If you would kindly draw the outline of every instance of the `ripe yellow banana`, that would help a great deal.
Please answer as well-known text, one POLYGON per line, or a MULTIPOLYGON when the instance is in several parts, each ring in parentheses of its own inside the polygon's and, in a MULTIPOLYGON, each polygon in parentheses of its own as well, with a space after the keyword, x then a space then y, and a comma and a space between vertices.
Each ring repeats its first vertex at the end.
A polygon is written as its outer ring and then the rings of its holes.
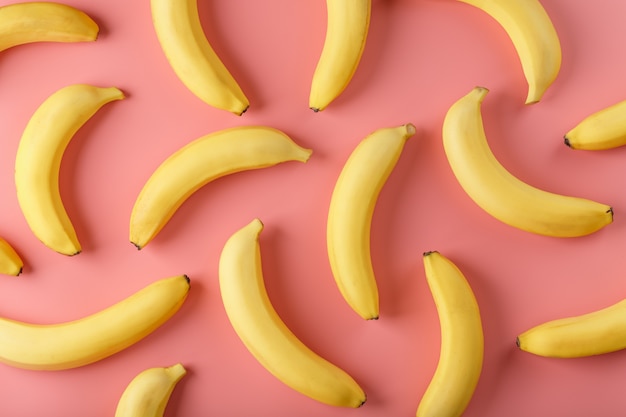
POLYGON ((176 385, 186 374, 186 370, 182 364, 178 363, 168 367, 159 367, 146 369, 138 374, 128 385, 119 400, 114 417, 162 417, 164 413, 170 397, 176 385))
POLYGON ((611 223, 613 218, 613 211, 610 206, 582 198, 561 195, 538 189, 516 178, 499 163, 490 149, 484 131, 481 110, 481 103, 489 90, 481 87, 476 87, 449 108, 443 124, 443 142, 446 155, 455 176, 466 193, 482 208, 494 217, 505 223, 523 230, 539 234, 558 237, 574 237, 590 234, 611 223))
POLYGON ((549 321, 534 327, 524 332, 517 337, 516 343, 521 350, 545 357, 570 358, 583 357, 608 353, 621 350, 626 348, 626 300, 622 300, 606 308, 580 315, 549 321))
POLYGON ((36 42, 83 42, 96 40, 99 32, 99 27, 87 14, 71 6, 53 2, 24 2, 0 6, 0 51, 19 45, 36 42))
POLYGON ((625 100, 600 110, 586 117, 572 129, 564 135, 564 140, 566 145, 574 149, 589 150, 604 150, 626 145, 626 100, 625 100))
POLYGON ((19 255, 11 245, 4 239, 0 237, 0 274, 3 274, 16 276, 20 275, 22 271, 24 266, 23 261, 19 255))
POLYGON ((266 291, 262 270, 259 242, 259 235, 263 228, 262 221, 255 219, 230 237, 223 248, 219 263, 219 283, 222 298, 227 315, 236 333, 253 356, 274 376, 291 388, 309 397, 326 404, 344 407, 358 407, 365 403, 366 397, 359 385, 347 373, 314 352, 300 341, 281 319, 273 307, 266 291))
POLYGON ((439 317, 441 329, 441 337, 440 358, 435 372, 419 404, 416 417, 457 417, 461 416, 472 398, 481 374, 484 354, 484 339, 479 308, 471 287, 458 267, 447 258, 435 251, 425 253, 423 258, 427 281, 433 296, 439 317))
POLYGON ((249 101, 236 81, 216 53, 206 37, 201 25, 196 0, 151 0, 152 20, 159 41, 163 51, 172 68, 178 77, 189 90, 208 105, 231 112, 237 115, 243 114, 249 108, 249 101))
POLYGON ((152 240, 165 225, 187 198, 204 185, 220 177, 237 172, 268 167, 288 161, 306 162, 311 154, 311 150, 300 147, 285 134, 277 129, 263 126, 242 126, 226 129, 203 136, 182 147, 163 162, 150 177, 141 191, 132 210, 130 221, 130 240, 139 250, 152 240))
POLYGON ((47 98, 33 114, 24 131, 18 146, 15 165, 15 180, 19 205, 32 232, 48 247, 62 254, 75 255, 81 251, 81 247, 72 224, 64 207, 59 190, 59 172, 64 151, 78 129, 90 119, 100 108, 111 101, 123 99, 124 95, 120 90, 114 87, 101 88, 85 84, 74 84, 60 89, 47 98))
POLYGON ((359 64, 365 46, 370 23, 371 7, 371 0, 327 0, 327 23, 326 36, 322 51, 313 76, 309 100, 309 107, 317 112, 323 110, 344 91, 351 80, 359 64))
POLYGON ((560 71, 562 56, 559 38, 551 19, 539 0, 459 0, 482 10, 498 22, 509 36, 518 54, 528 86, 526 104, 530 104, 540 101, 545 92, 554 81, 560 71))
POLYGON ((370 250, 370 231, 374 209, 380 192, 396 164, 408 138, 415 134, 415 128, 411 123, 396 127, 379 129, 362 140, 354 150, 346 162, 337 180, 331 199, 327 223, 327 249, 332 272, 342 296, 355 312, 365 319, 379 319, 379 299, 377 285, 372 265, 370 250))
POLYGON ((189 288, 189 277, 182 275, 156 281, 121 301, 94 314, 72 321, 54 324, 32 324, 0 317, 0 362, 15 367, 36 370, 61 370, 83 366, 108 357, 134 344, 153 332, 177 312, 186 298, 189 288))

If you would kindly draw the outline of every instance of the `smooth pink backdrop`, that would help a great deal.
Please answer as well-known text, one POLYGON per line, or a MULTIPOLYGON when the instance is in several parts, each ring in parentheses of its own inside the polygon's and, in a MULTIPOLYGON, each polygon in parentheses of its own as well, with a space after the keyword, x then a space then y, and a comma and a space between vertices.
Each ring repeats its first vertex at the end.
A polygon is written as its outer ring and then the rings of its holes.
POLYGON ((68 371, 32 372, 1 365, 0 416, 113 416, 119 397, 129 381, 143 369, 182 362, 189 372, 174 391, 165 415, 193 417, 208 416, 397 417, 413 415, 438 361, 439 320, 423 274, 422 252, 436 249, 460 266, 474 290, 482 311, 486 344, 484 370, 466 416, 622 416, 626 411, 626 352, 575 360, 542 359, 516 350, 516 334, 546 320, 602 308, 626 297, 624 243, 626 239, 626 148, 595 153, 565 148, 561 137, 584 116, 626 98, 625 1, 542 0, 563 42, 563 65, 559 77, 539 104, 525 107, 526 85, 512 43, 497 23, 477 9, 454 0, 373 0, 370 34, 360 67, 345 93, 323 112, 315 114, 307 107, 310 80, 325 37, 325 1, 254 0, 198 1, 207 36, 250 98, 251 108, 242 118, 206 106, 179 82, 162 54, 152 27, 149 0, 66 0, 91 15, 102 27, 96 43, 23 45, 0 54, 0 235, 12 243, 27 263, 22 277, 0 277, 0 316, 45 324, 75 319, 107 307, 157 279, 185 272, 192 280, 191 294, 180 312, 158 331, 129 349, 93 365, 68 371), (265 371, 246 350, 230 326, 220 300, 217 276, 219 252, 228 237, 256 216, 266 224, 260 242, 267 287, 278 313, 306 344, 353 375, 368 393, 368 404, 357 410, 326 407, 292 390, 265 371), (494 152, 512 172, 530 183, 552 191, 595 199, 614 206, 615 222, 592 236, 568 240, 537 236, 504 225, 480 210, 464 193, 453 176, 442 149, 440 131, 447 107, 477 84, 491 89, 483 105, 485 128, 494 152), (334 182, 351 150, 372 130, 410 122, 418 128, 382 192, 373 218, 372 253, 381 296, 381 320, 364 322, 342 300, 330 274, 325 245, 325 218, 334 182), (128 241, 128 218, 136 196, 151 173, 169 154, 196 137, 227 127, 260 123, 281 129, 315 153, 307 164, 290 163, 259 171, 240 173, 214 182, 192 196, 151 244, 139 253, 128 241), (73 82, 120 87, 128 99, 107 105, 77 133, 66 152, 61 171, 61 193, 85 250, 70 259, 45 248, 30 232, 19 209, 13 181, 14 158, 20 136, 32 112, 51 93, 73 82))

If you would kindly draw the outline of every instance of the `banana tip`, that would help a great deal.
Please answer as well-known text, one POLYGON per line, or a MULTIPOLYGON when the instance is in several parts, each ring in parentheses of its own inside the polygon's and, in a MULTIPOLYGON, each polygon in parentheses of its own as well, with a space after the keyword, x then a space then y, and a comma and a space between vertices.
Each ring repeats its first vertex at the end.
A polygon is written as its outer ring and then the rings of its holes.
POLYGON ((304 163, 308 162, 312 155, 313 151, 312 149, 306 148, 301 148, 301 152, 300 161, 304 163))
POLYGON ((250 106, 248 105, 246 106, 245 107, 241 112, 236 113, 237 116, 241 116, 247 112, 250 106))
POLYGON ((567 136, 564 136, 564 144, 568 147, 572 148, 571 142, 570 141, 567 136))
POLYGON ((137 250, 141 250, 143 247, 143 246, 139 244, 132 241, 130 242, 134 245, 132 246, 135 246, 137 250))
POLYGON ((520 348, 521 348, 521 345, 519 337, 516 337, 516 338, 515 342, 517 347, 520 348))
POLYGON ((407 135, 411 136, 415 135, 417 130, 414 124, 410 123, 406 123, 405 127, 407 134, 407 135))
POLYGON ((526 105, 531 105, 540 102, 545 91, 545 88, 543 89, 535 87, 530 87, 525 102, 526 105))
POLYGON ((176 364, 166 368, 166 372, 168 372, 174 379, 178 381, 179 380, 187 374, 187 371, 184 366, 180 363, 176 363, 176 364))

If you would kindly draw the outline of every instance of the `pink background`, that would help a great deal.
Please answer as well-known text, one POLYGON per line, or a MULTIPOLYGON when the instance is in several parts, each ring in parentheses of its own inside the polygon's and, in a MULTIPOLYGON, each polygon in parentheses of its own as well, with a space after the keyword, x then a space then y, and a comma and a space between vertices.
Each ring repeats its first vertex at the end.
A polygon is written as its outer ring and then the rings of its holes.
POLYGON ((481 306, 486 342, 484 370, 466 416, 593 415, 618 416, 626 411, 626 352, 574 360, 544 359, 519 351, 514 344, 516 334, 546 320, 602 308, 625 297, 624 272, 626 148, 594 153, 567 149, 561 136, 587 114, 626 98, 625 1, 542 0, 562 40, 563 70, 540 104, 524 106, 527 87, 513 46, 501 27, 478 9, 453 0, 373 0, 370 34, 361 64, 347 91, 321 114, 308 110, 309 85, 325 34, 325 1, 199 0, 200 12, 209 38, 251 100, 250 110, 240 118, 207 106, 184 88, 166 62, 153 32, 149 0, 66 0, 91 15, 102 26, 99 40, 89 44, 30 44, 3 52, 0 58, 0 232, 22 255, 27 265, 21 277, 0 277, 0 315, 25 321, 49 323, 75 319, 107 307, 157 279, 185 272, 193 284, 187 303, 166 325, 133 347, 93 365, 68 371, 34 372, 1 365, 0 415, 112 416, 125 385, 142 369, 182 362, 189 372, 173 392, 166 416, 411 416, 437 365, 440 323, 424 277, 421 253, 436 249, 454 261, 465 273, 481 306), (303 342, 353 375, 368 393, 368 404, 356 410, 327 407, 291 390, 266 372, 246 350, 229 325, 220 299, 217 277, 218 254, 227 238, 256 216, 266 224, 261 240, 266 285, 277 311, 303 342), (477 84, 491 89, 483 105, 486 132, 495 153, 509 170, 531 184, 556 192, 581 196, 613 205, 615 222, 592 236, 567 240, 537 236, 506 226, 484 213, 463 193, 446 162, 439 133, 446 108, 477 84), (382 192, 373 218, 372 253, 381 296, 381 320, 366 323, 348 308, 334 284, 326 256, 325 223, 331 190, 346 158, 361 139, 375 129, 411 122, 418 128, 382 192), (20 135, 34 109, 54 91, 73 82, 120 87, 129 98, 105 106, 72 140, 62 165, 61 192, 84 249, 80 255, 69 259, 46 248, 31 234, 18 207, 13 180, 13 163, 20 135), (315 151, 307 164, 290 163, 260 171, 239 173, 208 185, 190 198, 156 239, 139 253, 128 241, 128 219, 136 196, 154 168, 172 152, 197 137, 224 127, 261 123, 284 130, 298 143, 315 151))

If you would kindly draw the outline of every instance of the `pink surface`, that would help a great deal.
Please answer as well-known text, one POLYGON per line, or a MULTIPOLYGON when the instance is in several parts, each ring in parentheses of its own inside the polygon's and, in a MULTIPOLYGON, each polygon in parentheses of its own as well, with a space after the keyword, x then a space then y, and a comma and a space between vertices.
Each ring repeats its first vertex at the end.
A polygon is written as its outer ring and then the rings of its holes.
POLYGON ((27 263, 22 276, 0 278, 0 315, 25 321, 50 323, 78 318, 104 308, 159 278, 184 273, 191 277, 192 287, 187 303, 169 323, 131 348, 95 364, 69 371, 33 372, 2 365, 0 415, 112 416, 125 385, 142 369, 182 362, 189 372, 174 391, 166 416, 412 416, 437 364, 439 344, 438 317, 424 277, 421 253, 436 249, 454 261, 465 273, 481 306, 486 341, 484 370, 466 416, 591 415, 622 416, 626 407, 626 352, 576 360, 544 359, 521 352, 514 345, 515 335, 540 322, 607 306, 625 297, 624 272, 626 148, 594 153, 565 148, 561 136, 587 114, 626 98, 625 1, 542 0, 561 38, 564 58, 561 73, 540 104, 525 107, 526 85, 514 48, 502 29, 479 10, 452 0, 374 0, 370 35, 360 67, 345 93, 323 112, 315 114, 307 108, 310 82, 325 34, 325 1, 200 0, 200 11, 209 38, 252 102, 249 111, 240 118, 205 105, 182 86, 165 60, 152 27, 149 0, 66 1, 88 13, 102 26, 100 40, 90 44, 32 44, 3 52, 0 59, 0 235, 12 243, 27 263), (277 310, 294 332, 312 348, 350 373, 367 390, 368 403, 357 411, 322 405, 288 388, 264 370, 246 350, 230 326, 220 300, 217 276, 218 255, 227 238, 256 216, 265 223, 261 244, 267 288, 277 310), (445 159, 439 134, 446 108, 477 84, 491 89, 483 108, 488 139, 503 164, 522 179, 547 190, 599 200, 615 207, 615 222, 592 236, 567 240, 532 235, 497 222, 482 211, 462 192, 445 159), (409 122, 418 128, 382 192, 373 218, 372 253, 381 296, 381 320, 366 323, 348 308, 334 284, 326 256, 325 222, 332 186, 347 156, 362 138, 375 129, 409 122), (107 105, 72 140, 62 165, 61 192, 84 249, 79 256, 68 258, 45 248, 30 232, 19 209, 13 181, 13 164, 19 138, 32 112, 48 95, 65 85, 79 82, 121 87, 128 99, 107 105), (154 168, 181 145, 211 131, 244 124, 264 124, 281 129, 315 153, 307 164, 291 163, 221 179, 195 193, 151 244, 139 253, 128 241, 128 220, 135 197, 154 168))

